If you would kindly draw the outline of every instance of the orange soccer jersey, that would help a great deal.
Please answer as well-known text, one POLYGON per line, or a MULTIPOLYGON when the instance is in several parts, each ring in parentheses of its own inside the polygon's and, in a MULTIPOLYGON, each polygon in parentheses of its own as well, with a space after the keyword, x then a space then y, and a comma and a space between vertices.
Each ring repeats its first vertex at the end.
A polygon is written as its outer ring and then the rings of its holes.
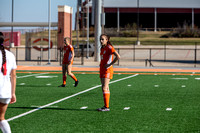
POLYGON ((67 64, 71 61, 71 64, 73 64, 73 60, 70 59, 72 59, 72 51, 74 50, 73 46, 69 44, 70 45, 64 46, 64 51, 63 64, 67 64))
POLYGON ((109 45, 107 45, 103 48, 101 48, 101 52, 100 54, 101 58, 100 67, 100 78, 107 78, 112 79, 113 75, 113 66, 111 66, 107 68, 105 68, 106 63, 107 64, 110 64, 113 60, 113 54, 115 51, 114 47, 113 46, 108 44, 109 45))

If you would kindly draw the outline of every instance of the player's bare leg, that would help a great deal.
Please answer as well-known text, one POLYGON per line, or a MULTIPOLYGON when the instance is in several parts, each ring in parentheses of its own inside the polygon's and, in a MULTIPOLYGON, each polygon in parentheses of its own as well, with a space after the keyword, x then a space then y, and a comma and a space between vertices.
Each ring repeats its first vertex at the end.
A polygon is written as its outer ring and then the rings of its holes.
POLYGON ((62 76, 63 82, 63 84, 58 87, 65 87, 66 85, 66 80, 67 76, 66 75, 66 71, 67 69, 66 64, 62 64, 62 72, 63 78, 62 76))
POLYGON ((67 73, 75 82, 74 88, 75 87, 77 86, 79 81, 78 80, 75 76, 71 71, 72 67, 72 64, 68 64, 70 65, 67 65, 67 73))
POLYGON ((109 106, 110 93, 109 89, 109 85, 110 79, 108 78, 101 78, 102 89, 104 101, 104 107, 98 109, 98 111, 110 111, 109 106))
POLYGON ((0 127, 3 133, 11 133, 11 131, 10 127, 8 123, 5 119, 5 115, 8 105, 9 104, 6 104, 0 103, 0 127))

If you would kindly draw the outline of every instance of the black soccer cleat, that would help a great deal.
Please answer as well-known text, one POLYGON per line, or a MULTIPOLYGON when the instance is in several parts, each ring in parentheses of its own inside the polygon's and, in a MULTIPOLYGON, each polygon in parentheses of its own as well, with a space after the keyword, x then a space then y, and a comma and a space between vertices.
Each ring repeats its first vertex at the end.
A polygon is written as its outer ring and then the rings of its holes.
POLYGON ((67 86, 63 84, 59 86, 57 87, 65 87, 67 86))
POLYGON ((78 80, 76 81, 75 82, 74 88, 75 86, 76 88, 79 82, 79 80, 78 80))
POLYGON ((105 112, 106 111, 110 111, 110 109, 104 106, 104 107, 96 109, 98 110, 96 111, 100 111, 105 112))

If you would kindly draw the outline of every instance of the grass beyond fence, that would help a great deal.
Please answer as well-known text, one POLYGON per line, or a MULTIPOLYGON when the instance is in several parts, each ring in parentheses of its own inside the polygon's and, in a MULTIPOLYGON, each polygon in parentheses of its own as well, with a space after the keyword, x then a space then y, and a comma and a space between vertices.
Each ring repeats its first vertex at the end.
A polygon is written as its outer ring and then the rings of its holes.
MULTIPOLYGON (((148 32, 150 31, 146 32, 143 31, 139 33, 139 40, 141 43, 141 45, 166 45, 164 44, 171 45, 191 45, 200 44, 200 39, 198 38, 159 38, 163 35, 167 34, 169 32, 152 32, 154 31, 148 32)), ((135 44, 136 40, 137 42, 137 37, 112 37, 111 35, 111 43, 113 43, 117 45, 126 45, 135 44), (121 42, 119 43, 114 43, 116 42, 121 42)), ((81 37, 80 40, 81 41, 87 40, 86 37, 81 37)), ((94 43, 94 37, 90 37, 90 41, 93 41, 94 43)), ((76 41, 76 37, 74 35, 73 41, 76 41)))
MULTIPOLYGON (((164 45, 165 43, 168 45, 193 45, 196 43, 200 44, 200 39, 198 38, 160 38, 161 36, 166 34, 170 32, 162 31, 156 32, 150 31, 146 31, 148 32, 141 31, 139 34, 139 39, 141 43, 141 45, 164 45)), ((119 42, 121 43, 116 45, 126 45, 133 44, 137 41, 137 37, 112 37, 111 35, 111 42, 119 42)), ((36 33, 34 34, 32 33, 33 36, 41 37, 46 36, 48 36, 48 31, 43 31, 45 32, 36 33)), ((52 35, 53 39, 56 39, 57 33, 56 29, 51 31, 51 37, 52 35)), ((21 37, 21 45, 24 46, 25 44, 25 34, 22 34, 21 37)), ((73 31, 72 33, 72 37, 73 41, 75 41, 77 40, 76 35, 76 31, 73 31)), ((88 39, 85 37, 79 37, 79 41, 84 41, 88 39)), ((90 41, 93 42, 94 42, 94 37, 90 37, 90 41)), ((56 44, 53 45, 57 45, 57 42, 56 44)))

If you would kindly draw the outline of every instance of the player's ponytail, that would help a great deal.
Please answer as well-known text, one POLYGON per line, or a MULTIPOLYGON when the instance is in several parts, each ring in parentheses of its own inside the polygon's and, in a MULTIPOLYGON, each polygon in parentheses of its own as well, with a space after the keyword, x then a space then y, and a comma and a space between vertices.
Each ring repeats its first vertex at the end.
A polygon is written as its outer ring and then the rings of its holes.
POLYGON ((4 39, 3 34, 4 33, 0 32, 0 49, 2 53, 2 62, 1 71, 5 76, 7 71, 6 66, 6 54, 5 49, 3 45, 4 39))

